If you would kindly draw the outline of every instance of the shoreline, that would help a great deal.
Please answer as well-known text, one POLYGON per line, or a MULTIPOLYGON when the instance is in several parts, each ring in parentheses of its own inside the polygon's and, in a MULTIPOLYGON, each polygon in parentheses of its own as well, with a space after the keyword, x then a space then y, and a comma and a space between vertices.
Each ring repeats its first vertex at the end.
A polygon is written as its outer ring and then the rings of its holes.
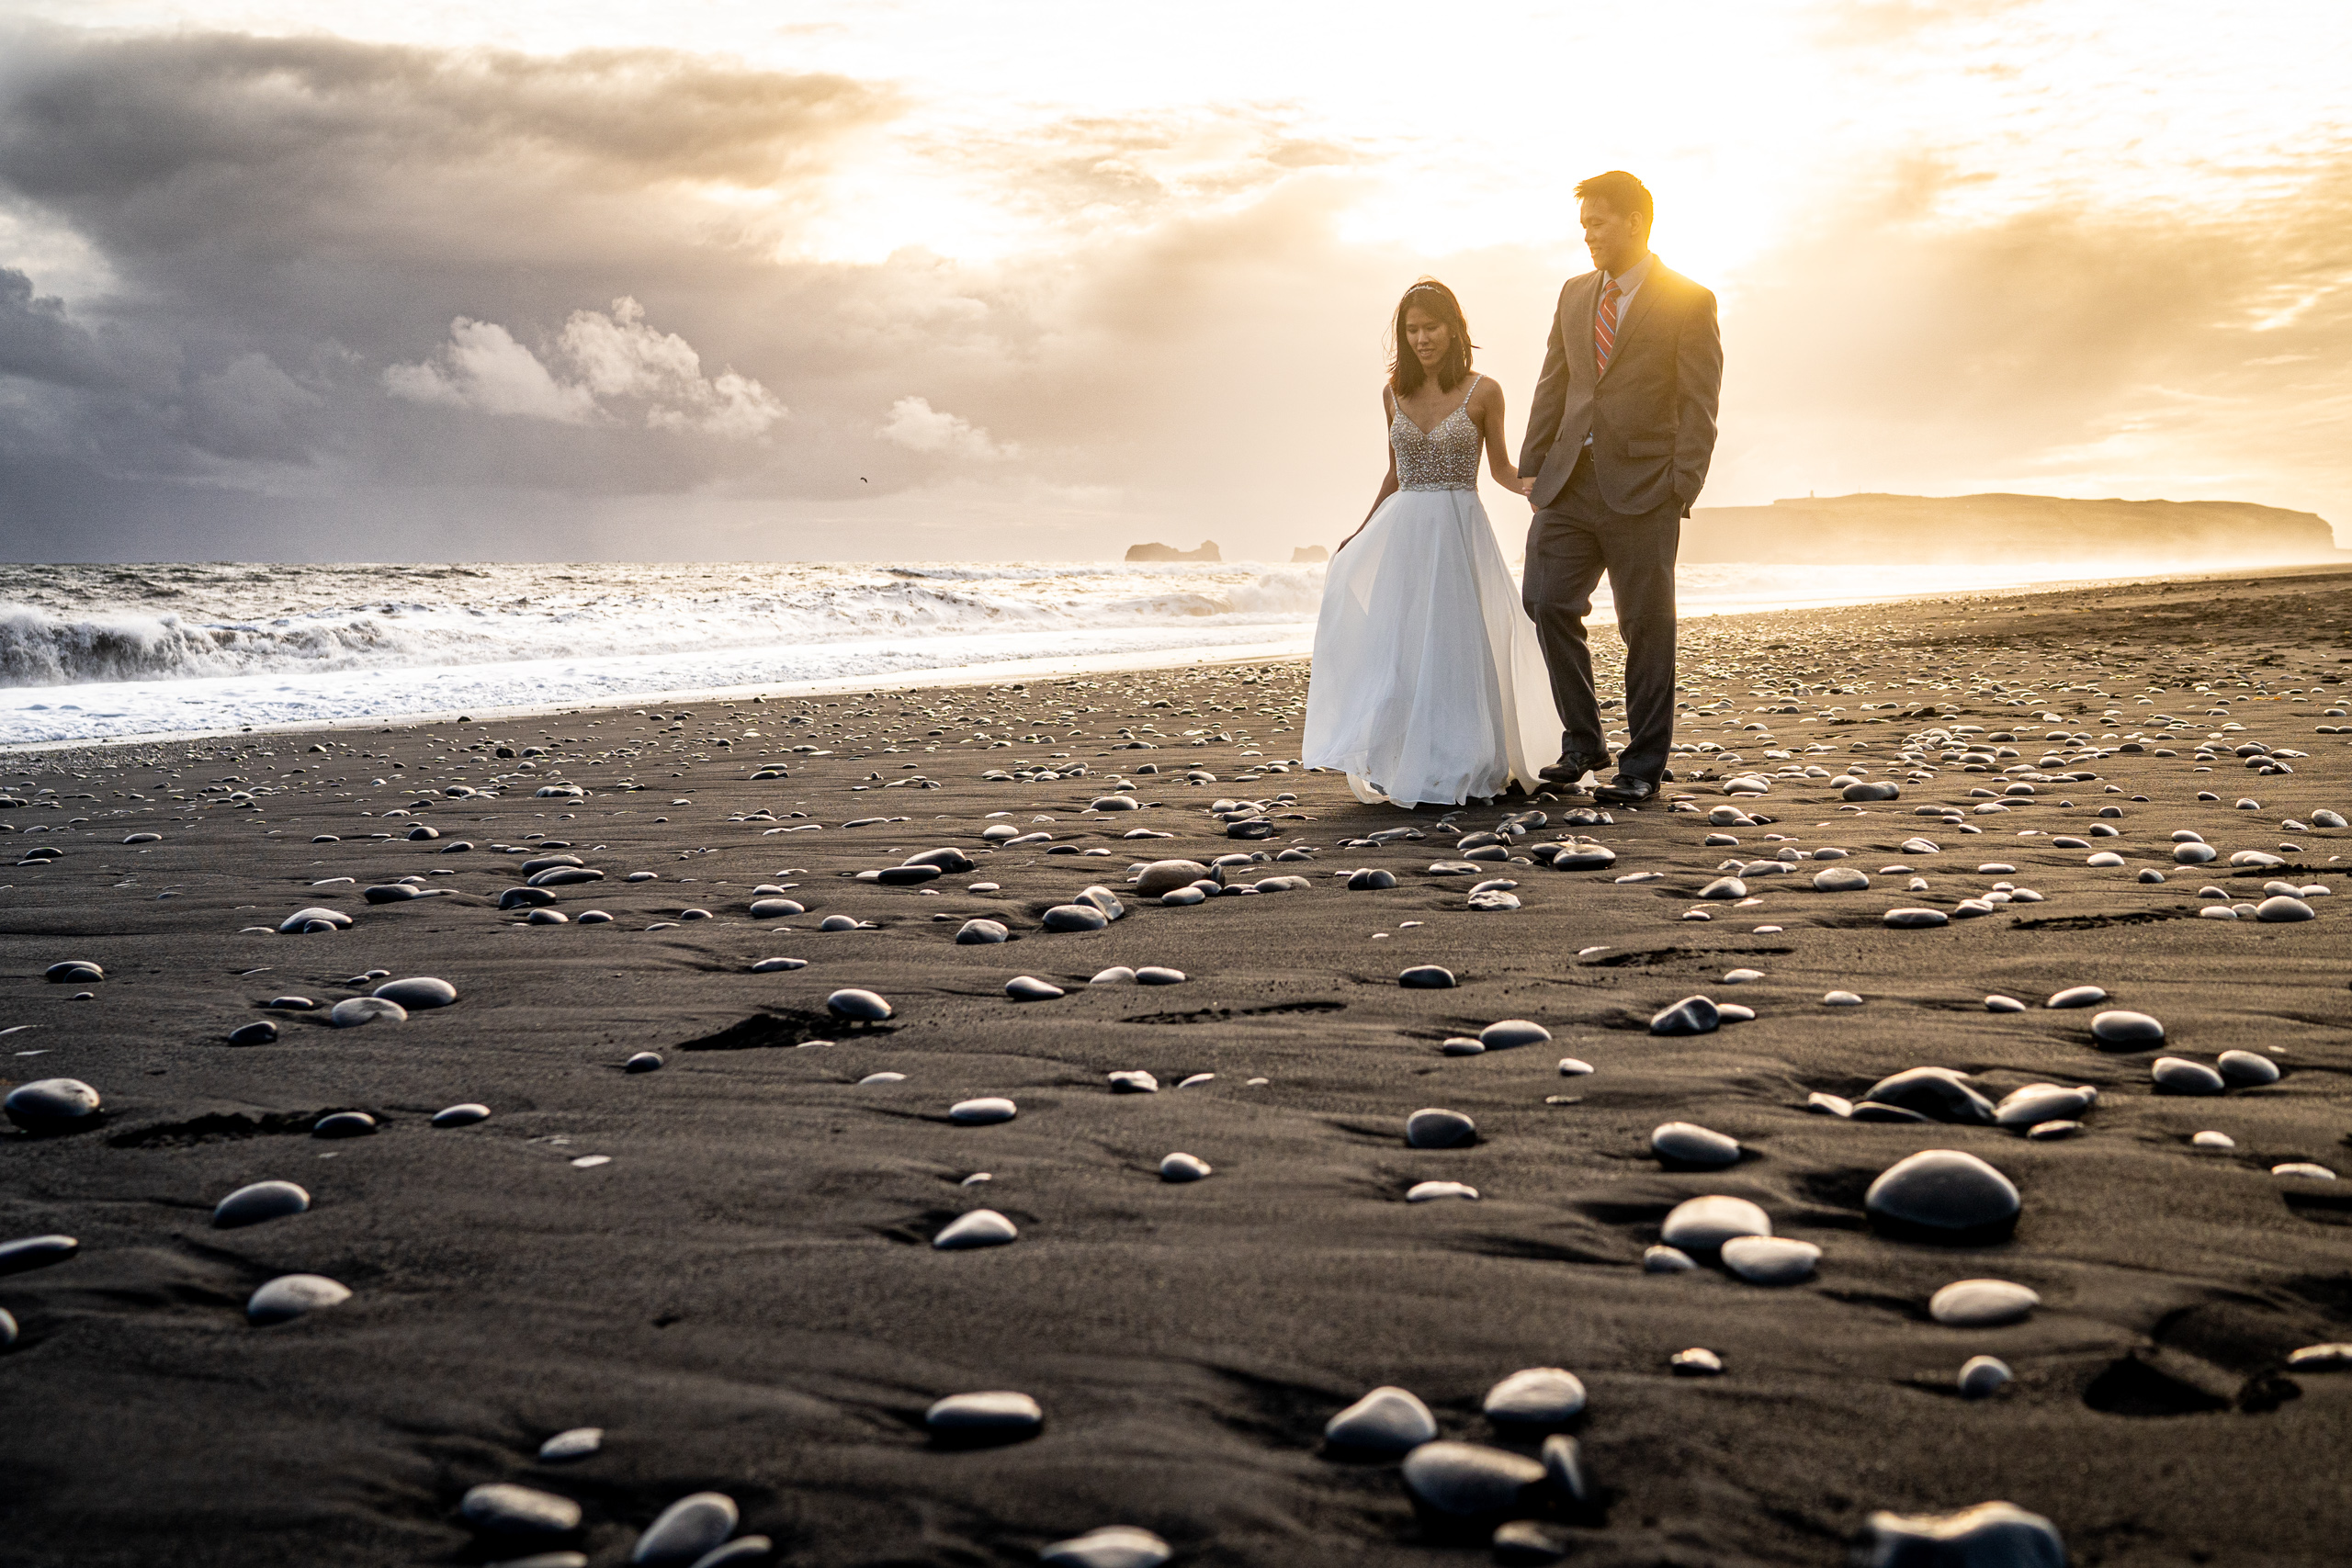
MULTIPOLYGON (((510 722, 581 711, 625 710, 642 705, 865 693, 893 693, 1056 679, 1066 676, 1231 664, 1304 656, 1313 630, 1308 622, 1306 636, 1197 649, 1160 649, 1125 653, 1004 660, 941 669, 902 671, 903 680, 860 675, 797 682, 689 686, 560 703, 436 709, 261 727, 159 731, 68 739, 0 743, 0 757, 28 756, 84 748, 111 749, 231 739, 242 735, 278 735, 473 721, 510 722)), ((1932 605, 2022 598, 2167 583, 2180 585, 2236 580, 2250 581, 2352 575, 2352 565, 2317 563, 2177 573, 2054 579, 2003 587, 1885 596, 1829 597, 1773 606, 1685 612, 1684 623, 1895 604, 1932 605)), ((1614 627, 1613 612, 1597 592, 1591 625, 1614 627)), ((81 690, 77 687, 22 687, 16 690, 81 690)), ((498 666, 453 666, 452 671, 498 666)))

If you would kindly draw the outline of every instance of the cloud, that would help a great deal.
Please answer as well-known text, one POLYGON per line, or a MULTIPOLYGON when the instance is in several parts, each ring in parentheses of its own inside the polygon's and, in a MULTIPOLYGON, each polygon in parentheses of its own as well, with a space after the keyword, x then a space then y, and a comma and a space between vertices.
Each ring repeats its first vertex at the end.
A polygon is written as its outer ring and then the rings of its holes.
POLYGON ((953 456, 985 461, 1000 460, 1019 449, 998 445, 984 430, 952 413, 934 410, 923 397, 910 396, 897 400, 877 433, 886 440, 916 453, 953 456))
POLYGON ((563 380, 503 326, 459 317, 451 325, 449 339, 423 363, 390 365, 380 378, 389 393, 413 402, 577 424, 616 420, 620 408, 633 406, 647 429, 756 439, 789 412, 757 382, 728 369, 713 379, 702 377, 698 354, 681 337, 647 327, 642 306, 632 297, 615 299, 611 312, 573 311, 556 343, 556 353, 574 372, 563 380))

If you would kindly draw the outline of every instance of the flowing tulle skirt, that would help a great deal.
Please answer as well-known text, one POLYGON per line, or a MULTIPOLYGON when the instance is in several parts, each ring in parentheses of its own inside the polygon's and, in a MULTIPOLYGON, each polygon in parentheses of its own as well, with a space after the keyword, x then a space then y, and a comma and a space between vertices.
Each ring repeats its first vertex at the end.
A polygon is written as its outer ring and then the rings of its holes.
POLYGON ((1345 772, 1359 799, 1368 802, 1457 804, 1502 793, 1514 779, 1532 790, 1557 749, 1561 728, 1535 632, 1475 490, 1398 491, 1329 566, 1316 637, 1302 751, 1305 765, 1345 772))

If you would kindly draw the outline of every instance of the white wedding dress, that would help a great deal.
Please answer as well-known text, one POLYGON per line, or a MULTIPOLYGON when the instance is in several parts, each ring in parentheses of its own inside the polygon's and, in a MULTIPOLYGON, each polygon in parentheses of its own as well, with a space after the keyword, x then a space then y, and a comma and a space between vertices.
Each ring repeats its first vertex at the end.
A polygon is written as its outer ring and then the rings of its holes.
POLYGON ((1367 803, 1453 804, 1501 794, 1514 779, 1532 791, 1558 748, 1561 729, 1541 648, 1476 490, 1482 435, 1466 411, 1480 378, 1473 376, 1459 407, 1426 433, 1398 406, 1390 423, 1399 486, 1329 566, 1315 641, 1302 753, 1306 766, 1345 772, 1357 796, 1367 803))

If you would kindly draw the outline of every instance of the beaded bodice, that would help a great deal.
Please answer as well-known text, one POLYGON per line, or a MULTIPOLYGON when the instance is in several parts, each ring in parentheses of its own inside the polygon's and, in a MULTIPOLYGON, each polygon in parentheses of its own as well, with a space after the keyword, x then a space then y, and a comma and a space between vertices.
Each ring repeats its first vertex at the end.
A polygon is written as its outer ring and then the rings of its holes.
POLYGON ((1400 491, 1476 490, 1482 435, 1466 409, 1481 378, 1474 374, 1459 405, 1429 432, 1422 432, 1398 402, 1392 420, 1391 434, 1400 491))

